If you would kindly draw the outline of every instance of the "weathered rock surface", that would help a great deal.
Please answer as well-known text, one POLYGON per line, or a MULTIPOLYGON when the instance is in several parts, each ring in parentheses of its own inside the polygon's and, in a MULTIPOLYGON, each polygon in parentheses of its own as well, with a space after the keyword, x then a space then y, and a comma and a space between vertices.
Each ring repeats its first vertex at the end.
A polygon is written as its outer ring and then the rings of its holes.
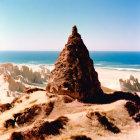
POLYGON ((89 53, 86 47, 81 38, 81 36, 77 31, 77 29, 75 25, 72 29, 72 35, 70 35, 67 43, 62 51, 58 57, 58 59, 56 63, 55 62, 55 67, 53 71, 51 72, 46 90, 51 93, 66 94, 74 98, 76 98, 80 100, 88 102, 93 100, 95 96, 97 96, 102 93, 102 89, 101 89, 99 80, 98 79, 98 75, 94 68, 93 63, 89 56, 89 53))
POLYGON ((11 135, 10 140, 31 140, 29 139, 36 140, 45 140, 45 136, 46 137, 50 135, 58 135, 62 132, 59 130, 64 129, 64 127, 67 123, 69 119, 66 117, 62 116, 53 121, 49 122, 47 121, 41 124, 37 127, 33 127, 33 129, 32 130, 28 130, 23 133, 24 132, 13 132, 11 135))
POLYGON ((129 101, 125 104, 125 108, 126 107, 129 114, 136 122, 140 122, 140 105, 137 105, 135 102, 129 101))
POLYGON ((25 88, 24 93, 32 93, 36 91, 46 91, 44 89, 35 87, 36 88, 34 88, 28 87, 30 88, 25 88))

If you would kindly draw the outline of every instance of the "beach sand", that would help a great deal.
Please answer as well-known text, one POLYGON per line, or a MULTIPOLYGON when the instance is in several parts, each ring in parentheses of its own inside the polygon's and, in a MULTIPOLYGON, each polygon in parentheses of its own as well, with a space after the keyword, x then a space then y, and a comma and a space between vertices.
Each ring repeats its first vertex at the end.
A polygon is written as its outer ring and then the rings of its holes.
POLYGON ((121 79, 125 80, 129 78, 130 76, 131 75, 132 75, 138 79, 140 83, 140 72, 124 71, 116 70, 112 70, 108 69, 98 68, 97 67, 95 68, 98 73, 98 76, 102 86, 105 87, 115 90, 121 90, 120 87, 119 79, 121 79))

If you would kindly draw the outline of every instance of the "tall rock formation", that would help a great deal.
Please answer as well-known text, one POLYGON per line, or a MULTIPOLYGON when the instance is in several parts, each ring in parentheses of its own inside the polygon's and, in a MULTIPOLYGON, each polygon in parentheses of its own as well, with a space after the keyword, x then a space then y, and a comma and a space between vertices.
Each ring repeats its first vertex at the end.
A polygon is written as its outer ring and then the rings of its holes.
POLYGON ((68 41, 64 48, 58 57, 58 59, 56 63, 55 62, 55 67, 53 71, 51 73, 49 79, 48 84, 46 88, 47 92, 62 94, 66 94, 74 98, 76 98, 80 100, 88 102, 92 100, 98 96, 103 93, 101 87, 100 88, 100 83, 98 79, 98 75, 93 66, 93 61, 90 59, 88 50, 87 49, 81 38, 81 36, 77 31, 77 27, 73 25, 72 31, 72 35, 69 36, 68 41))

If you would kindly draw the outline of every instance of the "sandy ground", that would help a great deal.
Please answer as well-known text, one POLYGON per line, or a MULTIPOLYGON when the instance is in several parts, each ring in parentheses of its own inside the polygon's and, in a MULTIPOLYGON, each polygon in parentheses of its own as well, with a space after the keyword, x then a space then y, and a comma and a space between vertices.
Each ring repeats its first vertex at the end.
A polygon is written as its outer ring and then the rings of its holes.
POLYGON ((137 78, 138 78, 138 79, 140 83, 140 72, 125 71, 113 70, 106 69, 100 68, 96 68, 94 69, 98 72, 98 76, 102 86, 106 87, 111 89, 120 90, 119 78, 120 79, 121 79, 125 80, 129 78, 130 76, 131 75, 132 75, 137 78))
POLYGON ((87 104, 81 103, 76 100, 70 103, 64 103, 63 96, 64 95, 61 95, 50 98, 47 96, 45 91, 38 91, 31 94, 30 95, 29 101, 26 100, 26 94, 20 98, 22 102, 20 106, 19 102, 15 107, 11 109, 6 111, 0 115, 1 121, 1 126, 5 121, 6 120, 12 118, 12 114, 21 112, 24 108, 32 106, 38 104, 46 102, 50 101, 49 100, 54 102, 54 107, 52 111, 49 116, 43 117, 41 117, 41 114, 36 117, 36 121, 32 124, 25 124, 25 125, 13 128, 9 128, 9 129, 2 132, 2 127, 1 127, 0 140, 7 140, 10 136, 12 132, 17 131, 24 131, 28 129, 31 129, 38 120, 48 121, 55 120, 55 118, 62 116, 68 117, 69 121, 61 132, 61 134, 55 136, 51 135, 45 139, 48 140, 73 140, 69 138, 74 135, 85 135, 89 137, 93 140, 95 139, 98 140, 105 140, 109 139, 114 140, 139 140, 140 134, 140 130, 139 123, 136 123, 129 115, 125 107, 124 106, 126 102, 125 100, 116 101, 116 102, 108 104, 96 105, 98 104, 87 104), (98 112, 102 114, 107 117, 108 120, 114 124, 120 129, 120 133, 116 133, 116 134, 108 130, 102 125, 99 122, 95 116, 91 119, 87 117, 87 115, 94 112, 98 112), (35 100, 37 100, 36 102, 32 103, 32 105, 30 103, 35 100), (21 110, 21 105, 22 105, 23 108, 21 110))

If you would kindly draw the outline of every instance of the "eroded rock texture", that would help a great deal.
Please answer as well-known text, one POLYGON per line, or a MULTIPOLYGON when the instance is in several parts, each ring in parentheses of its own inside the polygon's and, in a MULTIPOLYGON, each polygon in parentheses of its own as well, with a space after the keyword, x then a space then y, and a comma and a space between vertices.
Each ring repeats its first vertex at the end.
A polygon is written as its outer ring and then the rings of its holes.
POLYGON ((51 72, 46 90, 51 93, 66 94, 74 98, 76 98, 80 100, 88 102, 92 100, 94 100, 94 98, 102 93, 102 89, 101 89, 99 80, 98 79, 98 75, 94 68, 93 63, 89 56, 89 52, 86 47, 81 38, 81 35, 77 32, 77 28, 75 25, 72 29, 72 35, 69 36, 68 41, 64 48, 58 57, 58 59, 56 63, 55 62, 55 67, 53 71, 51 72))

